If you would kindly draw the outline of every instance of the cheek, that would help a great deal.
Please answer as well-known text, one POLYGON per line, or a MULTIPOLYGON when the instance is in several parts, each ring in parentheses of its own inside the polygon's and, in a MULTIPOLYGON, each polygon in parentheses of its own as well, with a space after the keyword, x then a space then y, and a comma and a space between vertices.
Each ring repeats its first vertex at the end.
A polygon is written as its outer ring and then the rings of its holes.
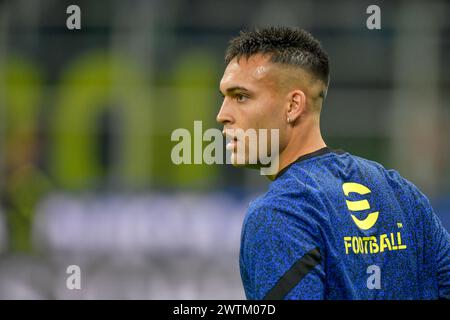
POLYGON ((259 137, 258 140, 267 141, 267 146, 268 150, 272 150, 272 143, 271 138, 273 137, 277 139, 276 144, 280 150, 285 148, 286 142, 286 122, 282 120, 284 118, 281 112, 281 107, 273 107, 271 106, 267 108, 271 110, 261 114, 260 122, 257 127, 263 129, 268 129, 266 133, 263 135, 258 134, 259 137), (272 130, 278 130, 278 134, 272 134, 272 130))
MULTIPOLYGON (((266 128, 271 129, 277 129, 278 131, 278 145, 281 151, 285 147, 288 140, 287 133, 287 123, 284 117, 281 113, 280 109, 278 109, 278 113, 273 113, 267 120, 267 124, 266 128)), ((268 130, 268 135, 270 136, 271 135, 270 130, 268 130)))
POLYGON ((283 107, 278 104, 277 106, 277 102, 273 101, 268 101, 265 106, 261 110, 261 122, 262 127, 270 129, 278 129, 282 130, 282 129, 284 125, 283 119, 284 117, 282 111, 283 107))
POLYGON ((284 124, 282 112, 283 108, 278 101, 269 96, 265 96, 250 103, 242 107, 241 112, 243 122, 242 125, 246 129, 252 128, 255 129, 272 129, 274 128, 281 129, 284 124))

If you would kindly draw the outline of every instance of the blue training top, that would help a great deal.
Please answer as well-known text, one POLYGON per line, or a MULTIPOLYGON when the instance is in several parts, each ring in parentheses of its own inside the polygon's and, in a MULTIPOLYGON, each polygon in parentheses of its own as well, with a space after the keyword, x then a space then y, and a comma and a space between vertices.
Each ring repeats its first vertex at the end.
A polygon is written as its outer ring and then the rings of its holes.
POLYGON ((268 192, 251 203, 244 221, 241 238, 240 261, 241 276, 247 299, 423 299, 450 298, 450 236, 434 213, 429 201, 412 183, 403 178, 395 170, 386 170, 381 164, 326 147, 303 156, 280 172, 270 186, 268 192))

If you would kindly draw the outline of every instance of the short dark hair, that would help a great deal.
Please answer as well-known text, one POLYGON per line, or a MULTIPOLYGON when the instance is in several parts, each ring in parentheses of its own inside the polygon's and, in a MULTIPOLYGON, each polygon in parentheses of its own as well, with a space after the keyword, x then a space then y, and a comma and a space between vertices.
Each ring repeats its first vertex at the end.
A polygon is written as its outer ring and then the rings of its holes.
POLYGON ((270 27, 251 31, 241 31, 239 35, 231 40, 226 50, 225 59, 226 65, 235 58, 240 59, 242 56, 248 58, 253 55, 258 54, 269 54, 271 57, 270 62, 296 66, 308 71, 321 80, 328 86, 329 80, 329 62, 328 55, 321 46, 320 42, 309 33, 302 29, 283 27, 270 27))

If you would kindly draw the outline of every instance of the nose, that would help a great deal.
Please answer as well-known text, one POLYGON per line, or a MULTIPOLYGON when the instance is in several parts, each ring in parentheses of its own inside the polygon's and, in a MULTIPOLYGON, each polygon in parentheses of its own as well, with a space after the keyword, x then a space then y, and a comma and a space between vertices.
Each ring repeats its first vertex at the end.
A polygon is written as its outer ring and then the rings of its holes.
POLYGON ((226 102, 226 98, 225 98, 219 111, 219 112, 216 117, 216 121, 221 124, 224 125, 231 123, 232 123, 233 119, 231 115, 231 111, 227 103, 226 102))

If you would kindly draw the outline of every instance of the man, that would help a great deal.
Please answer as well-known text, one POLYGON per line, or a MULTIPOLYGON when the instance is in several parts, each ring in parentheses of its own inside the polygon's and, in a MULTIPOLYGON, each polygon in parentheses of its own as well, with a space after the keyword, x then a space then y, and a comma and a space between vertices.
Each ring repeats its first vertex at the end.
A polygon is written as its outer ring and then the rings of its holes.
POLYGON ((226 68, 219 88, 225 98, 216 119, 224 126, 224 132, 231 140, 227 147, 232 150, 232 159, 246 158, 244 165, 249 164, 248 147, 239 155, 237 145, 241 143, 234 134, 236 129, 279 129, 279 172, 269 177, 272 181, 267 193, 251 203, 243 223, 240 257, 241 275, 247 299, 423 299, 450 298, 450 237, 433 211, 428 199, 411 183, 403 178, 395 170, 387 170, 378 163, 328 148, 321 135, 319 119, 329 82, 329 58, 318 41, 305 31, 286 28, 269 28, 250 32, 243 32, 231 41, 226 52, 226 68))

